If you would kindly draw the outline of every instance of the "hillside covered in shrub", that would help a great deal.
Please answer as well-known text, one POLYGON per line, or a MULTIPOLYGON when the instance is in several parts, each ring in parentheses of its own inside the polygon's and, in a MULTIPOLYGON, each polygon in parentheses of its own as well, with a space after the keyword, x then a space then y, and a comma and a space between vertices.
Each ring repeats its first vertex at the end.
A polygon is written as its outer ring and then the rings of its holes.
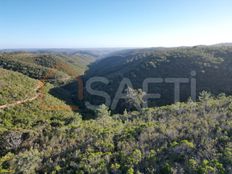
POLYGON ((62 81, 72 78, 76 77, 79 75, 83 74, 86 69, 88 64, 93 61, 94 58, 83 55, 77 55, 69 56, 65 54, 59 53, 53 53, 25 52, 2 52, 0 55, 0 67, 11 70, 19 72, 36 79, 43 79, 47 80, 56 79, 62 81))
POLYGON ((137 173, 161 173, 165 174, 172 173, 195 173, 204 174, 215 173, 228 174, 232 172, 232 103, 232 98, 221 95, 216 98, 211 96, 209 93, 203 92, 198 103, 190 101, 187 103, 178 103, 174 105, 147 109, 137 112, 125 113, 121 115, 111 115, 106 106, 102 106, 96 111, 97 117, 95 120, 83 120, 79 114, 63 114, 56 112, 51 113, 47 112, 36 113, 36 103, 25 105, 24 108, 17 108, 13 110, 8 110, 1 113, 0 156, 0 171, 5 173, 9 172, 18 173, 113 173, 126 173, 130 174, 137 173), (27 115, 19 113, 28 111, 27 115))
MULTIPOLYGON (((18 58, 1 58, 5 61, 15 62, 10 65, 19 64, 21 69, 0 69, 1 100, 3 104, 29 96, 39 94, 35 100, 4 109, 0 109, 0 173, 11 173, 22 174, 40 173, 65 174, 69 173, 98 174, 110 173, 115 174, 154 174, 228 174, 232 173, 232 97, 228 95, 219 93, 223 91, 230 95, 230 61, 231 51, 230 47, 202 47, 161 49, 129 50, 117 52, 118 56, 99 60, 92 65, 84 78, 86 80, 96 75, 107 77, 110 81, 109 86, 94 85, 97 89, 106 90, 110 95, 114 95, 114 91, 122 78, 127 77, 133 82, 134 87, 138 88, 144 78, 149 77, 184 77, 189 77, 190 70, 196 71, 196 79, 199 84, 197 88, 198 98, 197 102, 188 99, 188 87, 181 90, 185 95, 186 102, 180 102, 170 105, 164 105, 173 102, 164 98, 162 103, 157 101, 152 104, 164 106, 145 108, 138 111, 134 111, 126 107, 123 102, 118 103, 122 111, 117 114, 106 106, 102 105, 92 113, 82 109, 83 103, 75 103, 73 99, 78 91, 75 82, 61 86, 52 84, 48 82, 37 91, 33 90, 39 80, 32 79, 28 67, 41 67, 47 69, 55 69, 55 63, 51 57, 43 56, 39 59, 22 57, 18 58), (208 92, 200 91, 205 89, 219 95, 215 96, 208 92), (24 73, 13 72, 12 70, 24 73), (214 80, 218 80, 217 84, 214 80)), ((155 92, 164 90, 170 92, 165 95, 172 95, 173 87, 156 86, 152 88, 155 92)), ((57 70, 72 78, 67 68, 57 70)), ((97 97, 88 95, 85 99, 98 102, 97 97)), ((36 70, 30 69, 37 75, 36 70)))
POLYGON ((10 71, 0 68, 0 75, 1 73, 0 80, 0 106, 6 104, 10 103, 27 98, 27 97, 31 97, 36 94, 36 90, 38 83, 38 81, 34 80, 19 73, 10 71))
MULTIPOLYGON (((113 98, 116 95, 119 85, 123 78, 129 79, 135 89, 142 89, 144 80, 148 78, 162 78, 164 82, 154 84, 149 84, 149 89, 148 93, 156 93, 161 94, 161 99, 150 100, 150 106, 165 105, 174 103, 174 83, 165 83, 165 78, 186 78, 190 80, 192 78, 196 79, 196 91, 197 95, 204 90, 209 91, 216 95, 217 95, 223 92, 227 94, 231 94, 232 88, 231 86, 232 82, 232 47, 228 45, 216 45, 214 46, 202 46, 188 47, 166 48, 160 48, 138 49, 126 50, 115 53, 111 56, 94 63, 91 67, 85 74, 85 81, 86 81, 93 77, 104 77, 108 79, 109 83, 108 84, 100 83, 96 83, 92 85, 94 89, 106 92, 113 98)), ((180 86, 181 95, 180 96, 180 101, 186 101, 190 96, 190 83, 182 83, 180 86)), ((86 100, 96 104, 103 103, 104 101, 101 97, 89 95, 87 91, 86 96, 86 100)), ((120 108, 126 108, 121 105, 120 108)))

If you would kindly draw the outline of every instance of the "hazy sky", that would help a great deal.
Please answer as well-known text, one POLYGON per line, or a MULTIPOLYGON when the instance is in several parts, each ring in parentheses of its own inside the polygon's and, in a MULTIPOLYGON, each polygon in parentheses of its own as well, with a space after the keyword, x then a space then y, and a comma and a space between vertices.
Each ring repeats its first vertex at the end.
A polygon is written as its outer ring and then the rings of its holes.
POLYGON ((224 42, 232 42, 232 0, 0 0, 0 48, 63 48, 118 47, 144 47, 167 46, 196 45, 199 44, 210 44, 224 42))

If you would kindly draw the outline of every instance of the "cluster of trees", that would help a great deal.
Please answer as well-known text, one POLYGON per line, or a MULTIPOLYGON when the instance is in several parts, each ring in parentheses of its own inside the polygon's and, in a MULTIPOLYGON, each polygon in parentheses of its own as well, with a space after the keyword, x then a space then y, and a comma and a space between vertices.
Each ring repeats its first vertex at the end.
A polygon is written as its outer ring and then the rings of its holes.
POLYGON ((32 78, 38 79, 42 79, 46 74, 46 72, 49 70, 46 68, 37 66, 33 66, 29 64, 24 63, 10 60, 0 57, 0 64, 2 68, 10 70, 19 72, 32 78))
POLYGON ((112 115, 106 106, 102 105, 96 112, 96 119, 88 120, 82 120, 81 115, 68 113, 61 115, 58 111, 45 118, 41 117, 30 109, 31 115, 27 117, 27 122, 23 116, 18 115, 15 120, 16 114, 7 114, 7 110, 1 118, 5 121, 0 123, 3 128, 0 134, 0 172, 27 173, 110 173, 115 174, 126 173, 130 174, 137 173, 197 173, 201 174, 212 173, 217 173, 224 174, 232 172, 232 103, 232 97, 226 97, 224 94, 217 97, 212 97, 209 93, 203 92, 198 103, 190 101, 186 103, 178 103, 174 105, 146 109, 134 112, 125 112, 121 114, 112 115))

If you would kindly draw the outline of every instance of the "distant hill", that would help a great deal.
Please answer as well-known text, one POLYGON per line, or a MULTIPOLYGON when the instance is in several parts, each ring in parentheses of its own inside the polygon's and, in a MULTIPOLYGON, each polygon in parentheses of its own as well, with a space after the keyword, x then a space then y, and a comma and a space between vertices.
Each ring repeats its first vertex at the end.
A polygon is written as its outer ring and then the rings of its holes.
POLYGON ((218 43, 220 44, 215 44, 211 46, 217 46, 221 47, 222 46, 227 47, 231 47, 232 45, 232 43, 218 43))
MULTIPOLYGON (((110 83, 108 85, 102 84, 94 84, 95 89, 107 91, 113 98, 118 87, 120 82, 123 78, 130 78, 134 88, 142 88, 143 80, 150 77, 165 78, 190 78, 192 70, 196 72, 197 86, 197 94, 204 90, 210 91, 215 94, 218 94, 223 92, 227 94, 232 94, 232 88, 232 47, 228 46, 197 46, 193 47, 163 48, 135 49, 120 51, 108 57, 93 64, 92 65, 85 75, 85 80, 87 80, 91 77, 96 76, 102 76, 108 78, 110 83)), ((173 103, 174 93, 174 89, 173 84, 155 84, 151 85, 149 93, 160 93, 162 97, 151 102, 152 106, 159 105, 164 105, 173 103)), ((186 101, 190 96, 190 84, 181 85, 181 101, 186 101)), ((86 98, 94 103, 100 103, 104 101, 99 97, 94 97, 94 102, 87 93, 86 98)), ((120 108, 124 108, 121 105, 120 108)))
POLYGON ((21 52, 8 52, 6 53, 1 53, 0 56, 0 67, 11 70, 20 72, 33 78, 38 79, 66 79, 77 76, 83 74, 86 69, 88 64, 93 61, 92 57, 77 55, 69 56, 64 54, 58 53, 60 54, 54 53, 43 53, 21 52))
POLYGON ((4 49, 0 50, 0 53, 4 53, 21 52, 28 52, 36 54, 56 54, 61 55, 59 54, 65 55, 69 57, 71 56, 87 57, 87 59, 97 60, 107 56, 108 55, 112 53, 116 52, 120 50, 124 50, 127 48, 84 48, 76 49, 72 48, 68 49, 62 48, 57 49, 53 48, 54 49, 4 49))

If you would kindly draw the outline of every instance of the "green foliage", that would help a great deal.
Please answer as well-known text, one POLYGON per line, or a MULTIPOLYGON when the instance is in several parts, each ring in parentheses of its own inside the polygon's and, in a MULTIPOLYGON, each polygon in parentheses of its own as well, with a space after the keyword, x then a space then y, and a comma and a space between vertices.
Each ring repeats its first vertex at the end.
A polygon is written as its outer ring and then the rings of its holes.
POLYGON ((37 82, 39 81, 34 80, 22 75, 22 74, 6 70, 0 68, 0 75, 1 73, 0 80, 0 105, 8 104, 17 101, 32 97, 36 94, 36 89, 39 83, 37 82))
POLYGON ((171 174, 172 173, 172 169, 170 165, 171 164, 165 163, 163 167, 162 169, 161 167, 161 174, 171 174))
POLYGON ((182 140, 181 143, 186 145, 191 148, 194 148, 195 147, 193 143, 188 141, 189 140, 182 140))
POLYGON ((120 165, 121 164, 115 163, 111 165, 111 171, 114 173, 119 173, 120 165))
POLYGON ((127 172, 127 174, 134 174, 134 169, 131 167, 130 167, 127 172))
MULTIPOLYGON (((50 84, 46 84, 42 91, 43 95, 36 100, 0 111, 0 173, 61 173, 109 173, 120 174, 127 173, 131 174, 176 173, 203 174, 214 173, 224 174, 231 173, 232 159, 232 97, 224 95, 214 97, 205 92, 201 93, 199 102, 188 101, 188 103, 180 103, 159 107, 143 109, 139 111, 113 115, 105 105, 100 106, 96 111, 97 119, 83 119, 79 113, 74 113, 68 104, 53 96, 50 93, 54 86, 50 84)), ((121 68, 121 60, 125 64, 121 70, 126 74, 138 78, 142 67, 148 73, 157 68, 162 74, 167 71, 159 68, 164 66, 167 62, 171 61, 175 71, 180 70, 178 64, 185 60, 192 62, 199 72, 203 70, 207 73, 210 69, 220 65, 224 61, 229 62, 229 58, 220 59, 231 53, 227 49, 220 51, 213 49, 205 48, 177 49, 172 50, 159 50, 154 54, 153 50, 143 51, 136 54, 132 52, 125 61, 118 59, 121 68), (126 67, 129 63, 134 66, 128 72, 126 67), (217 51, 213 56, 212 51, 217 51)), ((35 61, 39 64, 48 67, 54 66, 53 59, 43 58, 35 61)), ((2 80, 10 86, 21 80, 21 75, 14 73, 11 81, 2 80)), ((21 81, 28 83, 28 95, 31 95, 30 90, 35 81, 26 78, 21 81)), ((5 100, 10 99, 9 94, 4 93, 5 100)), ((19 84, 19 89, 24 88, 24 84, 19 84)), ((21 56, 20 61, 24 61, 25 56, 21 56)), ((100 70, 107 72, 108 67, 100 70)), ((119 70, 116 64, 113 70, 119 70)), ((35 59, 29 59, 32 64, 35 59)), ((17 87, 10 89, 16 91, 17 87)))
POLYGON ((14 168, 14 171, 17 171, 17 173, 22 173, 28 174, 35 173, 42 161, 43 160, 39 157, 42 155, 37 149, 32 149, 25 152, 20 153, 12 160, 13 166, 12 164, 12 168, 14 168))
POLYGON ((8 163, 14 156, 14 154, 10 153, 6 154, 6 155, 1 157, 0 160, 0 173, 11 173, 14 172, 10 169, 9 168, 8 163))
POLYGON ((129 87, 128 87, 126 91, 126 95, 127 99, 126 102, 128 106, 127 107, 130 112, 131 108, 136 108, 141 109, 143 107, 144 103, 144 96, 147 94, 140 89, 136 90, 137 89, 133 89, 129 87))
MULTIPOLYGON (((210 97, 207 102, 211 103, 208 110, 202 113, 204 102, 194 103, 195 109, 193 110, 188 103, 182 103, 163 107, 149 108, 136 112, 127 113, 126 115, 110 115, 107 107, 103 105, 98 110, 99 117, 95 120, 82 120, 80 115, 62 111, 47 111, 43 110, 39 111, 32 107, 36 102, 25 106, 36 112, 32 113, 28 116, 22 112, 25 108, 18 112, 15 107, 16 113, 21 113, 24 115, 15 114, 12 109, 10 114, 6 114, 11 110, 7 110, 4 116, 0 115, 2 120, 9 120, 9 125, 1 126, 6 129, 0 134, 0 138, 5 142, 0 144, 1 151, 5 153, 0 157, 7 162, 2 162, 2 169, 7 170, 22 171, 26 168, 28 172, 35 173, 35 172, 46 173, 105 173, 110 172, 119 174, 124 173, 188 173, 218 173, 223 174, 230 173, 231 169, 231 135, 232 118, 231 105, 232 97, 218 97, 210 97), (11 154, 9 158, 4 157, 8 154, 11 154), (26 117, 28 121, 23 121, 26 117), (180 113, 179 110, 185 111, 180 113)), ((54 99, 48 96, 47 101, 49 103, 54 102, 54 99)))
POLYGON ((99 106, 99 107, 96 112, 97 112, 97 117, 100 118, 109 117, 111 114, 108 107, 107 106, 103 104, 104 105, 99 106))
POLYGON ((199 101, 201 102, 205 102, 209 101, 210 97, 211 99, 211 94, 210 93, 206 91, 202 91, 199 96, 199 101))
POLYGON ((10 53, 0 53, 0 67, 10 70, 16 71, 35 79, 41 79, 46 80, 52 82, 60 82, 67 81, 67 79, 73 78, 84 73, 87 68, 87 65, 92 61, 93 61, 91 57, 79 55, 70 55, 54 53, 43 53, 45 54, 40 53, 18 52, 14 52, 10 53))

